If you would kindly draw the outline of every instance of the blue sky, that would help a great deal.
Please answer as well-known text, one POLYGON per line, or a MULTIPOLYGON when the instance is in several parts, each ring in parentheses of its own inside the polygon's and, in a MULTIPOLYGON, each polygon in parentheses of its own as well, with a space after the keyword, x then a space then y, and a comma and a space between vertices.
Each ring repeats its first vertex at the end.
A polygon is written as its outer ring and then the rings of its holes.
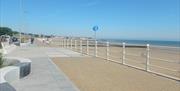
POLYGON ((85 36, 92 37, 94 33, 93 33, 92 28, 95 24, 99 26, 99 30, 97 33, 98 38, 116 38, 125 39, 158 40, 180 40, 180 0, 23 0, 23 5, 24 15, 20 7, 20 0, 0 0, 0 6, 1 26, 11 27, 14 30, 19 31, 21 28, 23 32, 37 33, 44 34, 53 34, 66 36, 85 36))

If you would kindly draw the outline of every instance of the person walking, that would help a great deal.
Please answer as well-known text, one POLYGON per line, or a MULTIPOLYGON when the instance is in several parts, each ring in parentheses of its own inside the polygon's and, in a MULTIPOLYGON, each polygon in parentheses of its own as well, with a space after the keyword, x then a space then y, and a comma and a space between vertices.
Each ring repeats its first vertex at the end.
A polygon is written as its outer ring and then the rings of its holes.
POLYGON ((31 40, 31 44, 35 43, 34 42, 34 38, 32 36, 31 40))

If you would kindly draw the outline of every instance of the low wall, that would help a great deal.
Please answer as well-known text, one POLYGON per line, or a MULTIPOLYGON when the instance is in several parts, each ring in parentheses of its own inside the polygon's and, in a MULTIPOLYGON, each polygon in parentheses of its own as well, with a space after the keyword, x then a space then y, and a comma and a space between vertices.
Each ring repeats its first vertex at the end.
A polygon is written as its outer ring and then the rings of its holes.
POLYGON ((16 80, 19 80, 20 76, 19 73, 20 75, 20 68, 15 66, 9 66, 7 67, 1 68, 0 71, 1 75, 0 73, 0 91, 17 91, 13 88, 15 87, 13 87, 8 83, 10 83, 16 80))
POLYGON ((14 57, 9 57, 6 59, 17 61, 19 61, 12 65, 15 66, 16 66, 20 68, 20 78, 22 78, 28 75, 29 73, 30 75, 31 67, 31 60, 22 58, 14 57))
POLYGON ((29 73, 30 75, 31 69, 31 60, 22 58, 12 57, 7 57, 9 58, 5 58, 5 59, 13 61, 15 61, 13 65, 12 63, 12 66, 8 66, 0 69, 0 74, 1 72, 0 77, 0 91, 17 91, 9 84, 12 82, 20 79, 21 78, 22 78, 28 75, 29 73))
POLYGON ((20 74, 20 70, 19 67, 13 66, 9 66, 7 67, 1 68, 0 71, 1 75, 0 73, 1 77, 0 75, 0 84, 6 82, 11 82, 19 79, 20 77, 19 72, 20 74))

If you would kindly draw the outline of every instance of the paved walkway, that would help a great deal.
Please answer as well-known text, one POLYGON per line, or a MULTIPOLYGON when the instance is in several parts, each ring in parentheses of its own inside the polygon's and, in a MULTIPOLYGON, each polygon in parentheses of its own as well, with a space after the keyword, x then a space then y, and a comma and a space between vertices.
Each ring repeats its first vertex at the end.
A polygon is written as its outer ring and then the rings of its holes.
POLYGON ((15 88, 18 91, 79 91, 79 90, 59 68, 53 63, 49 57, 84 57, 80 54, 66 49, 58 48, 42 47, 38 47, 34 45, 30 45, 32 46, 18 48, 11 53, 6 56, 15 57, 21 57, 28 58, 32 60, 32 69, 31 74, 24 78, 14 82, 12 84, 15 88))

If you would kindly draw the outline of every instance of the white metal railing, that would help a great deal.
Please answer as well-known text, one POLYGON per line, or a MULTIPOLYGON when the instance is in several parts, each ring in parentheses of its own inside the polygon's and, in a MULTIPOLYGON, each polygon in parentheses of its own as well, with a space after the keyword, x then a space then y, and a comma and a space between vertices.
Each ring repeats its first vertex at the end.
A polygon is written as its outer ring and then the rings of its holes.
MULTIPOLYGON (((156 74, 161 75, 165 77, 180 81, 180 68, 178 69, 174 69, 160 66, 152 64, 151 65, 151 60, 157 60, 163 62, 168 62, 176 64, 180 64, 180 60, 177 61, 179 62, 174 61, 170 61, 166 59, 164 59, 153 57, 150 56, 150 46, 149 44, 142 46, 141 44, 141 49, 142 47, 145 53, 143 54, 144 62, 139 62, 139 60, 135 60, 128 58, 129 54, 131 56, 142 58, 142 55, 139 55, 131 53, 127 53, 126 48, 127 47, 133 45, 128 45, 124 42, 115 46, 122 48, 121 54, 117 55, 112 55, 110 51, 111 50, 110 47, 111 47, 109 42, 99 42, 94 40, 90 40, 72 39, 62 39, 62 41, 60 41, 61 47, 72 49, 74 51, 78 52, 82 54, 84 54, 101 58, 118 63, 139 69, 156 74), (152 67, 159 68, 157 69, 162 69, 168 71, 177 72, 178 75, 179 73, 179 76, 170 75, 152 70, 152 67), (144 65, 145 68, 142 68, 135 65, 133 65, 127 62, 125 62, 129 60, 130 60, 134 62, 135 63, 144 65), (104 48, 103 51, 99 50, 97 50, 101 48, 101 47, 104 48), (118 59, 122 61, 115 60, 118 59), (98 55, 98 54, 102 54, 103 55, 98 55), (112 59, 115 58, 117 59, 112 59)), ((137 46, 136 44, 135 46, 137 46)))

